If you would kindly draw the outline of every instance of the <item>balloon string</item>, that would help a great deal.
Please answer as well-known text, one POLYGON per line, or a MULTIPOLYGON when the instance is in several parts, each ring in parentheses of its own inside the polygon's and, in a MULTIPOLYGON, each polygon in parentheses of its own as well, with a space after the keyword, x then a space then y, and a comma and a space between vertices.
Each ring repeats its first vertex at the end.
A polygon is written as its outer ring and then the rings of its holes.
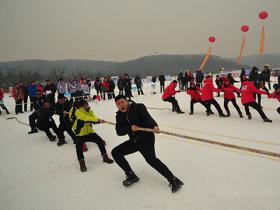
POLYGON ((246 42, 246 38, 244 35, 242 42, 240 50, 239 55, 237 59, 237 64, 240 65, 241 56, 242 56, 245 46, 246 42))
POLYGON ((199 70, 202 70, 205 65, 211 54, 212 49, 210 46, 206 54, 204 59, 199 68, 199 70))
POLYGON ((262 26, 261 36, 260 45, 260 55, 263 56, 264 55, 264 51, 265 37, 265 28, 266 27, 262 26))

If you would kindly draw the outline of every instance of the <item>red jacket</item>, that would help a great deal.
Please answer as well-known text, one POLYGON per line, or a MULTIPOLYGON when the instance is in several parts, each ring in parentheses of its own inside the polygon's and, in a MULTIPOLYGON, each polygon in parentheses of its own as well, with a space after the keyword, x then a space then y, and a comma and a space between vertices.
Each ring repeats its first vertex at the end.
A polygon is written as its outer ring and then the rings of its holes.
POLYGON ((267 96, 267 92, 260 90, 255 87, 253 82, 249 81, 244 81, 242 84, 241 96, 241 100, 242 104, 245 104, 250 103, 255 101, 254 94, 254 93, 259 94, 266 94, 267 96))
POLYGON ((213 86, 213 82, 212 79, 210 79, 206 78, 204 81, 204 86, 201 91, 201 97, 202 101, 206 101, 210 100, 214 98, 213 96, 213 92, 221 92, 221 90, 216 88, 213 86))
POLYGON ((223 92, 224 90, 224 99, 226 99, 230 100, 235 99, 235 95, 234 92, 237 91, 235 92, 240 92, 240 90, 233 85, 231 83, 229 86, 228 84, 226 88, 223 84, 222 87, 223 92))
POLYGON ((104 80, 102 83, 102 87, 108 91, 109 89, 109 83, 108 82, 104 80))
POLYGON ((200 87, 196 86, 196 89, 189 89, 187 90, 187 94, 191 96, 191 99, 197 101, 201 100, 201 96, 200 91, 201 91, 200 87))
POLYGON ((162 94, 162 99, 164 100, 176 94, 177 92, 175 89, 175 83, 172 82, 164 91, 163 96, 162 94))
POLYGON ((1 101, 4 97, 4 89, 2 87, 0 90, 0 99, 1 101))
POLYGON ((276 98, 280 103, 280 94, 277 94, 275 90, 275 92, 271 94, 270 93, 268 97, 271 98, 276 98))

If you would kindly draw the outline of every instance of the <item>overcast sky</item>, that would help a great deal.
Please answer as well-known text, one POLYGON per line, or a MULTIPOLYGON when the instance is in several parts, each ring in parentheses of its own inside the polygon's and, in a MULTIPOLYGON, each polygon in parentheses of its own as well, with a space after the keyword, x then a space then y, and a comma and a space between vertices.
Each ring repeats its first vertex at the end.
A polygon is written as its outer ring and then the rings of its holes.
POLYGON ((250 31, 246 34, 248 42, 244 53, 245 55, 258 54, 261 25, 266 25, 266 46, 265 53, 280 53, 280 0, 169 0, 0 0, 0 61, 27 59, 49 59, 53 60, 62 59, 88 59, 121 61, 154 54, 192 54, 205 53, 209 47, 208 36, 213 35, 218 39, 213 46, 213 54, 229 57, 237 56, 241 44, 242 34, 239 27, 243 24, 250 25, 250 31), (258 12, 266 9, 270 14, 269 18, 263 22, 258 19, 258 12))

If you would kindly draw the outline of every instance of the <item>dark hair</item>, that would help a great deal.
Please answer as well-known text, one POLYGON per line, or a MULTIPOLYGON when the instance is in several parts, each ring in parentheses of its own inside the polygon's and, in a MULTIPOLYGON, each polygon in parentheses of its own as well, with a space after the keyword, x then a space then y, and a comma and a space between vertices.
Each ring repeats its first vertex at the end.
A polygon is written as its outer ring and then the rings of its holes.
POLYGON ((122 95, 117 95, 115 98, 115 102, 116 102, 121 99, 123 99, 127 100, 126 96, 122 95))
POLYGON ((59 93, 57 98, 60 99, 66 98, 64 96, 64 94, 60 93, 59 93))
POLYGON ((177 80, 173 80, 172 83, 178 83, 178 81, 177 80))

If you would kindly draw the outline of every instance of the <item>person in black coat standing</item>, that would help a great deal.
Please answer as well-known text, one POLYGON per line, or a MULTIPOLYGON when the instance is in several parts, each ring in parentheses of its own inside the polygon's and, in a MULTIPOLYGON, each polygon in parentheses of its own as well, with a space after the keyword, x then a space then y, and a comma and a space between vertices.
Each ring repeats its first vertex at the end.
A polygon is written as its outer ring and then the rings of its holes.
POLYGON ((64 137, 60 131, 59 131, 53 118, 52 117, 55 111, 48 100, 46 100, 43 102, 43 106, 39 109, 38 115, 38 119, 36 124, 38 129, 44 131, 51 142, 56 140, 56 136, 55 136, 51 133, 50 128, 53 130, 59 139, 59 142, 65 141, 64 138, 64 137))
POLYGON ((49 80, 46 80, 46 85, 44 89, 45 94, 47 98, 52 106, 55 104, 55 94, 57 89, 55 85, 49 80))
MULTIPOLYGON (((252 66, 252 69, 249 75, 249 81, 253 82, 255 87, 258 89, 260 89, 260 86, 261 80, 260 76, 258 72, 258 68, 254 66, 253 68, 252 66)), ((257 95, 258 101, 259 106, 263 107, 261 105, 261 94, 254 94, 255 99, 257 95)))
POLYGON ((163 163, 156 157, 154 143, 155 145, 155 137, 154 133, 160 133, 160 129, 155 121, 150 115, 147 110, 144 104, 140 104, 128 101, 123 95, 119 95, 115 98, 115 102, 118 109, 116 116, 116 131, 118 136, 123 136, 128 134, 130 140, 128 140, 114 148, 112 151, 112 155, 116 163, 122 168, 125 173, 127 177, 123 182, 123 185, 127 187, 139 181, 139 178, 135 174, 131 168, 129 164, 125 158, 126 155, 134 153, 139 151, 145 159, 147 163, 151 166, 156 170, 169 181, 173 193, 180 189, 183 184, 184 183, 174 176, 164 163, 163 163), (141 128, 150 128, 153 132, 142 131, 141 128))
POLYGON ((165 82, 166 80, 164 75, 162 74, 160 75, 159 75, 160 89, 160 93, 164 92, 165 88, 165 82))
POLYGON ((204 75, 201 70, 197 70, 196 73, 196 78, 195 76, 196 81, 196 85, 200 87, 201 89, 202 87, 202 83, 204 79, 204 75))
POLYGON ((94 83, 94 85, 97 95, 101 95, 101 91, 102 83, 100 79, 100 77, 96 77, 96 79, 94 83))
POLYGON ((123 80, 123 85, 125 92, 125 96, 130 99, 128 100, 130 100, 132 96, 133 98, 132 93, 131 89, 132 89, 131 83, 131 79, 130 79, 128 74, 125 74, 124 81, 123 80))
POLYGON ((138 95, 141 95, 139 94, 144 95, 142 87, 143 87, 143 86, 140 76, 136 76, 134 80, 135 85, 136 85, 138 91, 138 95))
POLYGON ((115 84, 110 75, 108 78, 108 81, 109 88, 108 97, 109 101, 111 98, 115 98, 115 93, 114 92, 115 88, 115 84))

